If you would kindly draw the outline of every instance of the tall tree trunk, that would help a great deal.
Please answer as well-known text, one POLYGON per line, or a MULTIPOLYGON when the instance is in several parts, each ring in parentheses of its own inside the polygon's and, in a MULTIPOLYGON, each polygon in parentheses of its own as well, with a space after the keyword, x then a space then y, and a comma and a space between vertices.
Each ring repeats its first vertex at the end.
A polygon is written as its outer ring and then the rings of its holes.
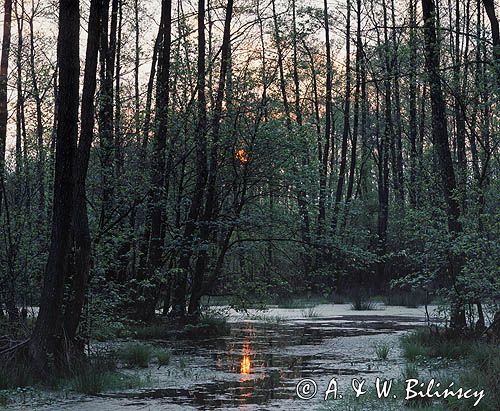
POLYGON ((286 83, 284 71, 283 53, 280 33, 279 26, 275 4, 275 0, 271 0, 273 17, 274 27, 274 36, 276 44, 278 62, 280 90, 282 98, 283 106, 285 113, 287 129, 290 130, 291 128, 290 107, 289 106, 286 90, 286 83))
POLYGON ((336 229, 340 202, 342 198, 344 184, 345 180, 347 157, 348 139, 350 132, 350 104, 351 82, 350 64, 351 64, 350 54, 351 0, 347 0, 347 9, 346 32, 346 75, 344 105, 343 126, 343 130, 341 150, 340 165, 337 184, 334 207, 332 221, 332 230, 335 234, 336 229))
POLYGON ((394 107, 395 131, 393 135, 395 142, 395 158, 396 156, 395 169, 396 173, 395 178, 397 182, 397 189, 396 194, 399 201, 399 206, 403 209, 405 204, 404 187, 403 156, 402 137, 401 105, 400 100, 400 87, 399 80, 400 72, 398 56, 398 46, 396 38, 396 30, 395 7, 394 0, 391 0, 391 13, 392 29, 391 33, 392 41, 392 59, 391 66, 393 78, 394 102, 394 107))
POLYGON ((30 40, 30 68, 32 89, 32 93, 35 101, 36 113, 36 131, 37 153, 37 173, 39 197, 39 218, 42 223, 45 219, 45 152, 43 139, 44 129, 42 119, 42 99, 39 90, 35 64, 35 47, 34 28, 35 10, 33 5, 32 13, 29 20, 30 40))
MULTIPOLYGON (((442 181, 443 192, 447 207, 448 227, 450 234, 454 237, 462 231, 460 220, 460 206, 455 196, 456 182, 451 154, 449 145, 445 103, 441 86, 439 45, 436 33, 435 17, 435 6, 433 0, 422 0, 422 5, 424 25, 425 57, 430 89, 432 120, 432 127, 433 143, 436 148, 438 156, 442 181)), ((465 326, 465 311, 459 297, 452 307, 451 327, 458 328, 465 326)), ((460 262, 450 257, 449 268, 449 274, 452 282, 454 283, 461 267, 460 262)))
MULTIPOLYGON (((300 218, 300 226, 301 238, 304 244, 304 249, 301 256, 305 274, 307 277, 311 269, 311 259, 309 247, 311 239, 310 232, 310 223, 307 196, 306 190, 302 181, 298 181, 297 200, 300 218)), ((296 7, 295 0, 292 0, 292 30, 293 52, 293 75, 294 85, 295 107, 295 114, 299 135, 302 131, 302 113, 300 105, 300 86, 298 70, 298 55, 297 38, 296 15, 296 7)), ((308 152, 307 147, 301 147, 300 159, 302 167, 306 168, 308 164, 308 152)))
MULTIPOLYGON (((7 89, 8 67, 11 37, 12 0, 4 0, 4 13, 3 32, 2 47, 0 65, 0 180, 4 181, 5 167, 6 141, 8 116, 7 99, 7 89)), ((2 199, 3 193, 0 191, 0 213, 2 206, 2 199)))
POLYGON ((100 97, 99 120, 99 131, 101 151, 102 177, 102 194, 101 213, 99 222, 100 228, 104 227, 109 218, 109 211, 111 208, 111 201, 113 194, 114 160, 114 110, 114 102, 113 79, 115 71, 116 35, 118 11, 118 0, 112 0, 111 15, 111 23, 109 24, 109 0, 105 0, 101 15, 100 56, 100 78, 101 82, 100 97), (108 38, 108 29, 109 31, 109 41, 108 38))
MULTIPOLYGON (((213 223, 217 200, 217 167, 219 152, 219 138, 220 126, 222 115, 222 107, 227 76, 230 65, 230 58, 231 24, 233 9, 233 0, 228 0, 226 10, 222 48, 221 55, 221 64, 218 87, 215 102, 215 107, 212 122, 212 144, 210 156, 206 198, 202 223, 200 231, 201 240, 206 242, 209 238, 211 231, 217 229, 210 223, 213 223)), ((196 263, 188 311, 189 314, 196 317, 198 316, 203 289, 203 283, 208 262, 208 249, 200 252, 196 263)))
POLYGON ((124 150, 121 132, 122 134, 121 113, 122 109, 121 98, 121 66, 122 38, 123 16, 123 0, 118 0, 118 20, 117 35, 116 48, 115 91, 115 105, 114 128, 115 163, 116 161, 115 173, 116 179, 119 179, 122 174, 123 176, 124 166, 124 150))
POLYGON ((486 12, 490 21, 493 45, 493 59, 494 67, 496 71, 497 75, 497 82, 500 86, 500 34, 499 23, 498 19, 496 15, 495 4, 494 0, 482 0, 486 12))
MULTIPOLYGON (((156 272, 162 265, 162 257, 165 232, 164 228, 165 220, 165 208, 164 204, 165 196, 166 148, 168 129, 168 118, 170 83, 171 37, 171 14, 172 4, 171 0, 162 0, 161 37, 159 47, 158 70, 158 78, 156 94, 155 137, 153 141, 153 152, 151 168, 151 189, 149 193, 149 234, 149 247, 145 270, 140 277, 140 280, 147 279, 155 284, 154 276, 156 272)), ((142 290, 143 301, 139 302, 137 316, 144 320, 149 320, 154 316, 156 299, 155 290, 145 286, 142 290)))
POLYGON ((357 18, 356 41, 356 77, 354 99, 354 107, 353 132, 351 142, 351 158, 348 181, 346 199, 346 204, 350 202, 352 197, 355 177, 357 154, 357 144, 359 128, 360 92, 361 84, 361 68, 363 56, 361 33, 361 1, 357 0, 357 6, 356 10, 357 18))
POLYGON ((24 24, 24 1, 15 2, 15 9, 18 32, 17 57, 16 66, 17 70, 16 87, 17 92, 16 113, 16 173, 19 174, 23 167, 23 142, 26 138, 25 113, 25 108, 23 86, 23 80, 22 67, 23 63, 22 58, 22 53, 24 40, 23 36, 24 24), (21 10, 18 9, 19 4, 20 2, 21 10))
POLYGON ((78 126, 79 80, 79 30, 80 24, 79 1, 71 0, 59 0, 58 64, 59 70, 59 102, 57 115, 58 119, 56 146, 55 175, 51 242, 37 320, 30 342, 30 352, 36 369, 42 372, 51 369, 50 359, 62 360, 64 336, 62 321, 62 308, 65 279, 68 267, 68 257, 71 250, 71 238, 75 181, 74 174, 78 126))
POLYGON ((205 58, 206 52, 205 29, 205 0, 198 0, 198 50, 197 73, 197 90, 198 118, 197 122, 195 143, 196 147, 196 182, 183 235, 183 247, 189 249, 184 249, 181 254, 179 261, 179 265, 180 271, 177 276, 173 294, 172 309, 172 318, 184 318, 186 311, 187 283, 187 277, 190 266, 191 255, 192 255, 191 245, 196 228, 196 224, 201 211, 206 183, 208 178, 206 137, 207 127, 207 121, 205 87, 206 82, 205 77, 205 58))
POLYGON ((457 174, 457 182, 459 190, 460 202, 465 209, 467 170, 466 147, 465 143, 466 137, 466 129, 465 118, 461 103, 463 97, 461 93, 460 72, 461 61, 460 52, 460 0, 456 0, 455 5, 455 42, 453 47, 454 53, 453 64, 454 104, 455 124, 457 152, 457 161, 458 165, 457 174))
POLYGON ((416 19, 416 0, 410 0, 410 37, 409 80, 409 129, 410 151, 410 183, 408 188, 411 207, 417 207, 417 198, 419 194, 417 175, 417 95, 416 72, 417 50, 416 37, 415 33, 417 24, 416 19))
POLYGON ((91 249, 91 237, 89 227, 86 196, 86 181, 91 147, 94 131, 94 100, 95 96, 100 28, 100 18, 102 10, 103 0, 91 0, 88 28, 88 33, 83 84, 81 111, 81 123, 80 136, 77 149, 77 155, 75 171, 75 206, 73 228, 74 254, 74 270, 71 282, 71 293, 65 306, 64 321, 64 327, 67 338, 71 341, 75 339, 84 303, 90 267, 91 249))
POLYGON ((321 151, 321 147, 318 147, 319 152, 320 164, 319 189, 318 221, 317 234, 320 239, 323 234, 324 226, 326 216, 327 176, 328 168, 328 161, 330 149, 330 140, 332 125, 331 126, 332 110, 332 67, 331 56, 330 35, 329 26, 328 7, 327 0, 324 0, 324 19, 325 41, 326 65, 326 84, 325 107, 325 112, 324 149, 322 154, 321 151))

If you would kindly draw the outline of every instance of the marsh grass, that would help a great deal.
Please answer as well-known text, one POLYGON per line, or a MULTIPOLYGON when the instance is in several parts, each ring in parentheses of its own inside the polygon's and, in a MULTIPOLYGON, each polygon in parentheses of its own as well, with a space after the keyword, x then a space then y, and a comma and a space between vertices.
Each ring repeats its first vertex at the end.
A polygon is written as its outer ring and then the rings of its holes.
MULTIPOLYGON (((458 372, 454 372, 452 380, 456 386, 478 390, 484 389, 485 396, 477 406, 473 408, 474 398, 469 399, 447 398, 447 408, 457 411, 476 410, 500 410, 500 350, 498 344, 451 334, 444 331, 431 333, 428 329, 422 329, 402 337, 401 343, 405 358, 411 362, 435 358, 452 360, 454 364, 460 367, 458 372)), ((417 368, 416 364, 409 363, 404 374, 411 375, 417 368)), ((406 378, 417 378, 412 375, 406 378)))
POLYGON ((458 337, 446 332, 431 332, 427 329, 420 329, 410 334, 403 336, 401 340, 401 344, 405 358, 410 361, 415 361, 420 357, 437 358, 458 359, 467 357, 471 351, 475 343, 473 339, 462 337, 458 337))
POLYGON ((376 303, 369 298, 369 297, 359 295, 354 297, 351 303, 351 309, 355 311, 368 311, 375 310, 376 308, 376 303))
POLYGON ((158 367, 165 366, 169 365, 171 360, 171 353, 165 350, 156 350, 155 352, 155 356, 157 360, 158 364, 158 367))
POLYGON ((313 306, 302 310, 302 315, 306 318, 315 318, 319 317, 319 313, 316 310, 314 306, 313 306))
POLYGON ((412 291, 392 290, 387 293, 383 299, 383 302, 388 306, 403 306, 409 308, 417 308, 428 303, 428 298, 425 292, 416 290, 412 291))
POLYGON ((279 308, 294 309, 307 309, 316 306, 320 304, 327 304, 332 303, 332 300, 322 296, 300 297, 295 297, 287 297, 278 299, 277 304, 279 308))
POLYGON ((230 326, 227 321, 227 318, 215 312, 208 311, 203 313, 195 323, 185 325, 179 333, 179 338, 194 339, 192 340, 217 337, 227 335, 230 333, 230 326))
POLYGON ((70 380, 69 388, 77 392, 87 394, 97 394, 106 391, 124 389, 140 388, 143 384, 143 380, 138 375, 126 374, 122 372, 112 371, 103 371, 98 369, 90 368, 86 371, 78 374, 70 380))
POLYGON ((258 321, 273 324, 278 324, 282 323, 286 320, 285 317, 277 315, 256 314, 251 315, 247 316, 247 319, 255 321, 258 321))
POLYGON ((5 389, 9 389, 21 387, 25 387, 33 385, 36 381, 35 377, 34 377, 32 368, 24 361, 16 361, 16 364, 4 364, 0 365, 0 390, 5 389))
POLYGON ((147 344, 137 343, 129 343, 119 349, 117 353, 118 357, 126 366, 131 367, 138 367, 147 368, 151 359, 153 352, 153 350, 151 346, 147 344))
POLYGON ((4 406, 8 405, 9 401, 9 395, 8 397, 7 393, 0 392, 0 406, 4 406))
POLYGON ((390 348, 387 344, 383 343, 379 344, 376 344, 374 347, 376 355, 378 360, 384 361, 387 360, 389 352, 390 352, 390 348))
POLYGON ((132 332, 135 338, 142 340, 162 339, 166 339, 171 337, 171 331, 166 324, 162 323, 146 325, 141 326, 137 326, 132 328, 132 332))

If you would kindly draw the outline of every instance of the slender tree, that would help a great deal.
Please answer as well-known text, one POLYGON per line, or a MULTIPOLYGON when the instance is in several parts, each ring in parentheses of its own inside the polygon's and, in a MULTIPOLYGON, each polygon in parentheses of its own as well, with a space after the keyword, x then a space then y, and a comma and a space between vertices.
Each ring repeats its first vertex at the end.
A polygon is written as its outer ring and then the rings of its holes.
MULTIPOLYGON (((8 68, 11 39, 12 0, 4 0, 4 14, 3 31, 2 48, 0 62, 0 180, 4 180, 5 168, 6 141, 7 131, 8 112, 7 103, 7 90, 8 68)), ((0 211, 1 207, 3 193, 0 192, 0 211)))

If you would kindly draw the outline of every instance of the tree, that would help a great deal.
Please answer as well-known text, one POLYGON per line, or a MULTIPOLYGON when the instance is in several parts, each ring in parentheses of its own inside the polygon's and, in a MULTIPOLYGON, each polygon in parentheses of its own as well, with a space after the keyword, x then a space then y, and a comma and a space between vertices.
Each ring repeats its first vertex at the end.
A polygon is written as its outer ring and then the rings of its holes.
MULTIPOLYGON (((156 94, 155 138, 153 142, 153 152, 151 176, 151 189, 149 193, 149 204, 150 222, 146 233, 149 246, 147 257, 146 266, 141 269, 146 271, 140 274, 139 281, 150 280, 157 286, 157 282, 154 278, 156 271, 162 267, 162 256, 165 233, 165 217, 164 206, 165 194, 164 190, 166 174, 166 144, 168 132, 168 118, 170 83, 171 26, 171 0, 162 1, 162 18, 160 26, 161 39, 159 49, 157 95, 156 94)), ((138 306, 138 317, 142 319, 151 319, 154 315, 156 299, 154 293, 150 292, 151 287, 144 287, 142 295, 143 300, 138 306)))
POLYGON ((76 337, 84 302, 90 268, 91 248, 91 235, 89 226, 86 191, 86 184, 91 146, 94 132, 94 100, 96 88, 97 65, 98 59, 98 42, 101 28, 100 23, 101 9, 103 5, 102 0, 92 0, 90 6, 86 54, 81 109, 81 124, 80 137, 78 142, 75 172, 75 184, 73 230, 72 236, 74 244, 74 259, 72 276, 69 280, 70 295, 65 305, 64 320, 64 329, 68 339, 73 342, 76 337))
POLYGON ((29 347, 37 371, 47 371, 51 368, 50 357, 57 362, 64 360, 64 337, 62 317, 64 286, 69 263, 68 258, 71 249, 72 223, 74 204, 75 180, 75 162, 78 131, 79 83, 79 29, 80 23, 79 2, 74 0, 59 0, 59 28, 57 57, 59 70, 59 104, 57 114, 58 119, 56 145, 55 174, 51 237, 51 242, 44 280, 39 312, 29 347))
MULTIPOLYGON (((12 0, 5 0, 4 5, 4 14, 3 31, 2 48, 0 62, 0 178, 3 183, 5 171, 5 157, 6 147, 7 125, 8 116, 7 101, 7 83, 10 47, 11 39, 11 27, 12 5, 12 0)), ((1 205, 3 193, 0 193, 0 208, 1 210, 1 205)))
MULTIPOLYGON (((440 62, 439 44, 436 33, 435 12, 435 6, 433 0, 422 0, 422 5, 424 25, 425 53, 426 67, 428 71, 428 76, 430 91, 432 119, 432 129, 433 143, 437 151, 441 174, 443 192, 447 207, 448 229, 453 238, 463 230, 460 222, 460 206, 455 196, 456 182, 449 144, 446 111, 441 84, 441 80, 439 72, 440 62)), ((451 321, 452 327, 459 328, 465 326, 465 311, 460 300, 453 309, 451 321)), ((460 270, 460 263, 450 258, 449 265, 449 274, 452 282, 454 282, 460 270)))

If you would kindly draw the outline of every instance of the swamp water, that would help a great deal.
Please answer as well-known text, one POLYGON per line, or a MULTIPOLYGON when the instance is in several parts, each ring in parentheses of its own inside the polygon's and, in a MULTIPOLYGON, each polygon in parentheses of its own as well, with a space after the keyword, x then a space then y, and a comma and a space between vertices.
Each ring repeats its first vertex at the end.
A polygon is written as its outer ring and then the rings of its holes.
MULTIPOLYGON (((104 393, 94 396, 70 395, 66 398, 53 398, 49 401, 30 399, 31 404, 15 405, 10 409, 104 411, 129 410, 280 410, 287 411, 325 409, 324 394, 332 378, 336 377, 339 394, 352 392, 351 378, 363 378, 371 385, 375 378, 400 378, 404 364, 399 345, 399 338, 403 333, 425 324, 426 315, 423 308, 381 307, 377 310, 360 312, 352 311, 348 305, 325 305, 309 309, 270 309, 266 311, 250 310, 245 316, 229 310, 230 335, 206 340, 169 342, 153 341, 153 345, 171 350, 172 358, 170 365, 157 368, 154 364, 138 373, 148 382, 140 389, 104 393), (318 393, 312 400, 301 400, 296 393, 296 384, 304 378, 312 379, 317 383, 318 393), (389 350, 387 360, 377 360, 376 346, 386 346, 389 350)), ((339 399, 328 402, 332 409, 344 409, 339 399)))

